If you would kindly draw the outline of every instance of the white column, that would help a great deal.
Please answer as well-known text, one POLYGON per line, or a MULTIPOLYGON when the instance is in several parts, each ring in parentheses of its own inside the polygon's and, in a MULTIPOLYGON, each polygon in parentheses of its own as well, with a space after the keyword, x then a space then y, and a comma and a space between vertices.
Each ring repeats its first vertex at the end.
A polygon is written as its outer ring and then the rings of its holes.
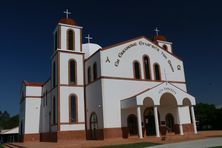
POLYGON ((180 135, 184 135, 183 128, 181 121, 180 115, 179 112, 179 108, 178 106, 177 112, 178 116, 178 120, 179 124, 180 135))
POLYGON ((191 115, 193 123, 193 125, 194 133, 197 134, 196 121, 195 117, 194 110, 193 106, 190 107, 191 111, 191 115))
POLYGON ((142 129, 141 116, 141 111, 140 106, 137 106, 137 114, 138 122, 138 126, 139 138, 142 139, 143 138, 142 129))
POLYGON ((158 116, 157 106, 154 106, 154 112, 155 122, 156 136, 156 137, 160 137, 159 125, 159 121, 158 116))

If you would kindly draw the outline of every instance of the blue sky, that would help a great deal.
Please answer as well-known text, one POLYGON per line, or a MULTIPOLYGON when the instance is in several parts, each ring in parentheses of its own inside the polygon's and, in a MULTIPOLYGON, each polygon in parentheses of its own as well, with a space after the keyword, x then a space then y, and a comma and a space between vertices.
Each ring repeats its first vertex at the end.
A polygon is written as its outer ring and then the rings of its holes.
POLYGON ((1 43, 0 50, 1 51, 0 58, 0 110, 6 110, 13 115, 19 113, 19 94, 22 80, 26 80, 36 82, 44 82, 49 78, 50 72, 50 59, 53 49, 53 38, 52 33, 58 22, 64 16, 63 11, 68 8, 72 13, 71 18, 75 19, 80 26, 83 26, 83 37, 89 33, 93 37, 92 41, 102 46, 105 46, 143 35, 150 38, 155 34, 154 29, 158 27, 161 34, 165 35, 169 41, 173 42, 173 52, 184 61, 186 80, 189 93, 196 97, 197 102, 211 103, 217 105, 222 105, 221 85, 222 81, 222 59, 221 61, 222 51, 221 47, 222 21, 221 2, 217 1, 211 1, 210 3, 203 1, 193 1, 189 0, 183 1, 177 1, 133 0, 117 0, 107 1, 97 0, 43 1, 29 1, 17 0, 13 1, 1 2, 0 9, 0 16, 1 20, 0 27, 0 39, 1 43))

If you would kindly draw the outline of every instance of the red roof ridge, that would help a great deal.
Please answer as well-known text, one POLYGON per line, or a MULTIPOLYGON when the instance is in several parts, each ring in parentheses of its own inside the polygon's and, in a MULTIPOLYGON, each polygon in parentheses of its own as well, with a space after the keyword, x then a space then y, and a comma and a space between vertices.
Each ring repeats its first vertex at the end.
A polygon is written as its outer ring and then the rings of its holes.
POLYGON ((23 82, 25 86, 41 86, 41 88, 44 84, 45 83, 39 82, 29 82, 25 80, 23 82))

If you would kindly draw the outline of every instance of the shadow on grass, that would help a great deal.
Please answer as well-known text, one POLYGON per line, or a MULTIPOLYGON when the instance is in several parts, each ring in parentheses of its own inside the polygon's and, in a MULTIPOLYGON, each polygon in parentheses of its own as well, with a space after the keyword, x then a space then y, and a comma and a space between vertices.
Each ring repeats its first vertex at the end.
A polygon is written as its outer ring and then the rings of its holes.
POLYGON ((142 142, 140 143, 126 144, 117 145, 103 146, 98 148, 118 148, 116 147, 121 148, 141 148, 157 145, 161 145, 157 143, 143 142, 142 142))

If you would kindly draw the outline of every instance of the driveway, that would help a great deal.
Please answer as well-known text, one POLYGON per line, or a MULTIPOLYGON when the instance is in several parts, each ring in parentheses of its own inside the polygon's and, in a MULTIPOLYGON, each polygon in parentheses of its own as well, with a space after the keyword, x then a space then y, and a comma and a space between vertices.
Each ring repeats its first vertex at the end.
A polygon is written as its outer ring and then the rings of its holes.
POLYGON ((155 146, 149 147, 150 148, 207 148, 217 146, 222 146, 222 139, 221 137, 219 138, 209 138, 198 140, 189 141, 176 143, 167 144, 155 146))

